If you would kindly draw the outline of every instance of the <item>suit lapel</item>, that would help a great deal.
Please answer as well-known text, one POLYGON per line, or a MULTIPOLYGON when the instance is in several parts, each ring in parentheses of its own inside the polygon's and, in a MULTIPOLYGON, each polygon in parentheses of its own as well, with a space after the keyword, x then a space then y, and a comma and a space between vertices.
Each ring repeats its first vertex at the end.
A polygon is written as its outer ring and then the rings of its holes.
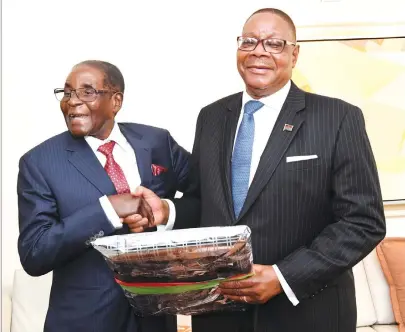
POLYGON ((109 177, 93 152, 90 147, 83 138, 74 138, 70 136, 70 140, 67 147, 67 150, 73 152, 69 155, 68 159, 71 164, 90 182, 103 194, 107 194, 116 193, 115 188, 109 177))
POLYGON ((237 125, 241 110, 242 104, 242 93, 239 93, 230 100, 226 106, 227 108, 225 116, 225 121, 222 142, 221 148, 222 148, 221 154, 222 158, 221 168, 223 169, 223 185, 225 189, 225 197, 227 205, 229 209, 229 214, 234 221, 235 217, 233 203, 231 184, 231 161, 235 136, 236 132, 237 125))
POLYGON ((119 124, 120 130, 134 150, 136 158, 138 169, 140 175, 141 181, 141 186, 147 186, 152 180, 152 172, 151 168, 152 162, 152 151, 150 147, 147 142, 143 138, 143 136, 133 130, 128 126, 124 124, 119 124))
MULTIPOLYGON (((116 193, 114 185, 90 147, 83 138, 74 138, 70 136, 70 140, 67 146, 67 150, 72 152, 68 158, 69 162, 90 182, 103 194, 107 194, 116 193)), ((135 152, 137 163, 142 185, 150 183, 152 179, 151 164, 151 150, 144 140, 142 140, 142 136, 123 124, 119 124, 120 130, 126 138, 129 143, 133 148, 135 152)))
POLYGON ((239 221, 249 209, 263 189, 270 180, 274 173, 278 165, 295 136, 299 130, 304 120, 303 112, 299 112, 305 108, 305 94, 292 83, 290 91, 279 115, 264 151, 252 182, 249 189, 244 205, 238 218, 239 221), (283 130, 285 123, 293 126, 292 130, 283 130))

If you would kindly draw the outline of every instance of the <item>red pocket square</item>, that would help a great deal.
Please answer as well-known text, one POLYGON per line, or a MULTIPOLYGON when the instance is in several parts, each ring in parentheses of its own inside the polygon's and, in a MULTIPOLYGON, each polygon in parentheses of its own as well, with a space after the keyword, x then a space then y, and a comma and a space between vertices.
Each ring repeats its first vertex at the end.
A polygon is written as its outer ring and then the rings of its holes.
POLYGON ((151 168, 153 176, 157 176, 167 171, 167 168, 164 167, 159 165, 153 164, 152 163, 151 168))

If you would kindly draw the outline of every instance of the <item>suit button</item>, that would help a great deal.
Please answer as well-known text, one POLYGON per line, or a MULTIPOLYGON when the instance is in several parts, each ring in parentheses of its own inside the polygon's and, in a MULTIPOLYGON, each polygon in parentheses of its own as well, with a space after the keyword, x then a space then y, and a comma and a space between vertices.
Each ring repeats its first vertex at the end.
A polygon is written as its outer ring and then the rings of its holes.
POLYGON ((100 237, 104 236, 104 232, 102 230, 99 232, 99 236, 102 236, 100 237))

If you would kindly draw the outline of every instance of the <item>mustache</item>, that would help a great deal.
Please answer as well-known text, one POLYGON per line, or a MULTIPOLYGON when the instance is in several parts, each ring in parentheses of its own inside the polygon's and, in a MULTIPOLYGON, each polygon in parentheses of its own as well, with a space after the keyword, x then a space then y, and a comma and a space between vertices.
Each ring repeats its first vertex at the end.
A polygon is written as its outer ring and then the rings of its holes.
POLYGON ((255 59, 254 61, 250 61, 246 62, 245 66, 248 67, 259 67, 270 68, 270 69, 274 67, 273 64, 266 61, 255 59))

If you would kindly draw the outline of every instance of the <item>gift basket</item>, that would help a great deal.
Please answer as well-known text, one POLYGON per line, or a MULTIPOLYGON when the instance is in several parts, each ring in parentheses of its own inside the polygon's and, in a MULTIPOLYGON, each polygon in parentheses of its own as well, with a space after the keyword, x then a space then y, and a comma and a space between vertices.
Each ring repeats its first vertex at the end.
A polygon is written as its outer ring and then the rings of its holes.
POLYGON ((169 314, 193 315, 215 311, 246 310, 246 304, 232 301, 225 298, 216 292, 218 284, 223 281, 243 279, 251 276, 253 261, 251 243, 251 232, 248 226, 211 227, 136 234, 117 235, 99 238, 92 242, 93 247, 101 253, 114 274, 116 282, 121 286, 136 314, 142 316, 169 314))

